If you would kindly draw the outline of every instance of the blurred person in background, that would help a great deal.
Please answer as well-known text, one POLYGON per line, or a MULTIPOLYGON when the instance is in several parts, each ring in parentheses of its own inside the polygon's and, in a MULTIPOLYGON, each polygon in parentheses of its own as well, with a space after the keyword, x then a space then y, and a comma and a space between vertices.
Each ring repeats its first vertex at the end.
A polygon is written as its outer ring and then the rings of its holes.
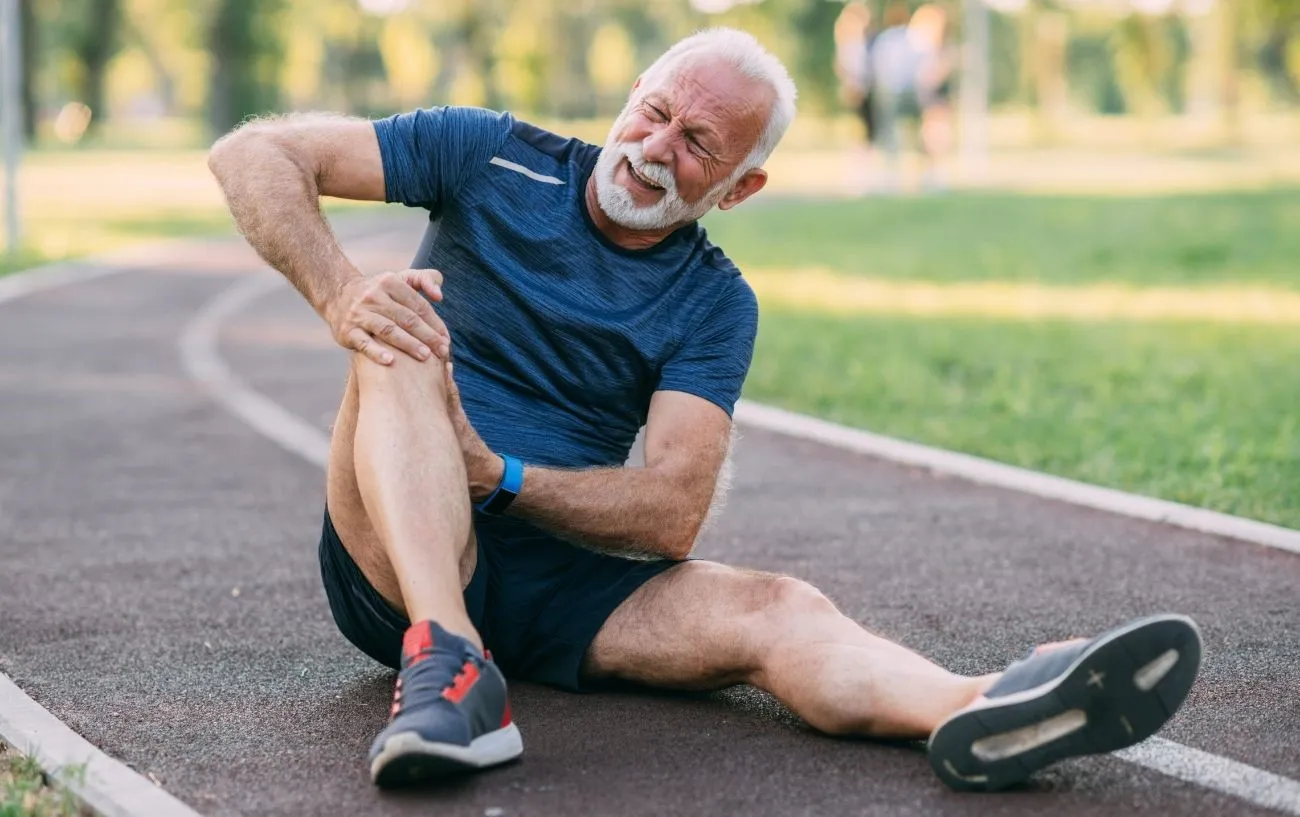
POLYGON ((870 73, 872 82, 873 120, 878 132, 876 143, 885 156, 880 183, 883 192, 894 192, 901 187, 901 160, 904 128, 915 135, 914 143, 923 160, 922 181, 930 189, 940 186, 938 163, 942 153, 948 149, 950 116, 948 112, 949 81, 952 61, 943 48, 946 16, 938 6, 928 3, 911 15, 906 2, 892 2, 885 7, 884 28, 871 48, 870 73))
POLYGON ((836 21, 834 32, 835 49, 834 66, 839 85, 840 99, 857 116, 863 127, 863 139, 855 144, 850 153, 847 177, 849 189, 855 193, 868 192, 873 161, 873 146, 876 136, 871 89, 871 47, 878 32, 873 28, 871 12, 862 2, 851 2, 846 4, 836 21))
POLYGON ((915 10, 908 28, 908 38, 920 55, 916 85, 916 98, 920 113, 919 144, 924 160, 922 183, 924 189, 941 191, 946 185, 943 172, 943 160, 951 149, 953 140, 953 121, 951 104, 953 67, 957 59, 952 47, 946 44, 947 19, 944 10, 937 4, 926 4, 915 10))
POLYGON ((315 308, 349 356, 349 373, 332 435, 318 552, 327 601, 341 634, 373 659, 398 671, 389 722, 372 743, 368 768, 376 785, 404 785, 495 766, 521 757, 524 744, 508 703, 506 676, 581 692, 614 682, 699 691, 749 683, 772 694, 812 727, 828 735, 930 740, 931 767, 954 789, 1001 788, 1062 757, 1130 746, 1162 727, 1186 695, 1199 665, 1199 637, 1191 620, 1173 615, 1139 620, 1090 640, 1044 646, 999 674, 958 675, 860 625, 806 581, 691 557, 706 519, 725 493, 734 408, 751 363, 758 326, 758 301, 739 271, 697 223, 708 211, 735 207, 766 186, 765 162, 794 117, 796 90, 787 70, 748 33, 714 28, 677 43, 637 78, 602 147, 549 132, 505 113, 453 106, 417 110, 374 121, 317 113, 251 121, 217 142, 208 159, 242 235, 315 308), (320 196, 402 203, 429 211, 429 226, 410 270, 365 273, 349 260, 320 210, 320 196), (640 426, 645 425, 645 465, 626 464, 640 426), (1141 690, 1124 680, 1142 670, 1141 690))

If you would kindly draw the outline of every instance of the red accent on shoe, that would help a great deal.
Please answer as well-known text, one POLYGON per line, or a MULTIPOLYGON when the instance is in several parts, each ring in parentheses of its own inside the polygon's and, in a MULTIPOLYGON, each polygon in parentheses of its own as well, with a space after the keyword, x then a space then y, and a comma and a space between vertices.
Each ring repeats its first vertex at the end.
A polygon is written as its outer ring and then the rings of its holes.
POLYGON ((432 621, 421 621, 413 624, 407 629, 403 639, 402 655, 406 665, 414 665, 433 652, 433 644, 432 621))
POLYGON ((396 717, 401 712, 402 690, 402 679, 399 677, 396 681, 393 701, 390 710, 390 720, 396 717))
POLYGON ((442 694, 445 699, 457 704, 461 703, 464 697, 480 676, 478 666, 471 661, 467 661, 463 667, 462 671, 455 676, 453 685, 444 690, 442 694))
POLYGON ((503 718, 500 727, 500 728, 504 728, 510 725, 512 721, 512 716, 510 703, 507 697, 503 718))

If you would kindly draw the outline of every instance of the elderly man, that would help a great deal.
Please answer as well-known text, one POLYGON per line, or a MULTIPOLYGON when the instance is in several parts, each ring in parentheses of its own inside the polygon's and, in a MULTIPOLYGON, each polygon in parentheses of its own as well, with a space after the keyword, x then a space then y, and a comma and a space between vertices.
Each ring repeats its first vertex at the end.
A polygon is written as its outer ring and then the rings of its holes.
POLYGON ((1001 675, 960 677, 866 630, 803 581, 687 558, 721 484, 731 431, 731 413, 749 366, 757 327, 756 298, 735 267, 695 222, 714 207, 727 211, 764 188, 764 163, 795 114, 795 87, 781 64, 746 33, 715 28, 677 43, 638 79, 602 150, 480 108, 433 108, 373 122, 308 114, 248 124, 216 143, 209 161, 251 246, 295 285, 351 353, 351 369, 333 435, 320 557, 329 604, 343 635, 376 660, 399 670, 390 722, 373 743, 369 769, 377 785, 401 784, 512 761, 524 748, 507 700, 505 674, 579 691, 612 680, 699 691, 749 682, 772 693, 814 728, 830 734, 930 739, 933 768, 954 788, 1002 787, 1061 757, 1130 745, 1160 728, 1184 697, 1199 665, 1199 638, 1191 621, 1174 615, 1143 619, 1094 639, 1042 648, 1001 675), (348 262, 317 207, 321 195, 402 203, 430 210, 431 224, 411 270, 366 275, 348 262), (622 465, 641 425, 646 427, 644 468, 622 465))

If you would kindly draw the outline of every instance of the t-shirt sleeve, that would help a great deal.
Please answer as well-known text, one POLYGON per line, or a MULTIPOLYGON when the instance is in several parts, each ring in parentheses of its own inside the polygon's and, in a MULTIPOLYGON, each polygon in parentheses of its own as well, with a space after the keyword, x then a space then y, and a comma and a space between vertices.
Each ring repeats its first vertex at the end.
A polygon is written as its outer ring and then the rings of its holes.
POLYGON ((663 367, 657 389, 686 392, 709 400, 731 415, 738 400, 751 363, 758 326, 758 308, 756 296, 743 278, 737 275, 692 335, 663 367))
POLYGON ((373 122, 379 144, 384 174, 386 200, 429 209, 436 209, 455 197, 467 180, 494 156, 509 135, 511 124, 509 115, 479 108, 463 107, 433 107, 392 116, 373 122))

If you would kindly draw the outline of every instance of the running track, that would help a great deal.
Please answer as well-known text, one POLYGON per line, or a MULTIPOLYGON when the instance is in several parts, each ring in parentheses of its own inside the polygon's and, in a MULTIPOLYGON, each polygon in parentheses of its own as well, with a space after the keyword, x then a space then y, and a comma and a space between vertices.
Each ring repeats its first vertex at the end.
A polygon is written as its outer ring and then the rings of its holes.
MULTIPOLYGON (((528 750, 522 763, 442 789, 382 795, 367 783, 364 752, 385 718, 392 675, 352 649, 332 627, 314 560, 324 480, 314 459, 336 408, 345 360, 313 313, 235 240, 178 245, 165 259, 0 304, 0 671, 67 725, 204 815, 417 814, 473 815, 1029 815, 1051 810, 1062 817, 1142 812, 1192 815, 1300 813, 1300 559, 1297 555, 978 485, 743 426, 729 507, 697 552, 705 557, 802 576, 823 588, 847 614, 961 672, 997 670, 1036 642, 1096 631, 1131 616, 1163 610, 1189 613, 1203 626, 1207 655, 1200 682, 1155 751, 1178 776, 1113 756, 1074 761, 1047 772, 1022 791, 980 796, 950 794, 932 777, 917 746, 829 740, 813 735, 764 695, 741 689, 710 696, 631 694, 572 695, 519 683, 511 695, 528 750), (259 432, 226 403, 265 423, 259 432)), ((420 219, 392 211, 355 220, 343 229, 363 267, 405 267, 419 237, 420 219)))

